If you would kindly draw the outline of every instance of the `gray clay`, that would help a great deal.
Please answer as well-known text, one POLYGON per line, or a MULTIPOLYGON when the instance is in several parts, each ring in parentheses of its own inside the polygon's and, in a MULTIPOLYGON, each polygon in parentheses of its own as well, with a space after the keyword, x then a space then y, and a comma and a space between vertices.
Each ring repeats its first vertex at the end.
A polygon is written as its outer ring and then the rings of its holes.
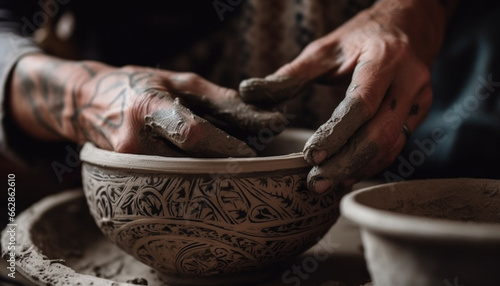
POLYGON ((217 128, 206 120, 198 116, 193 114, 185 107, 180 104, 177 97, 171 109, 157 111, 152 114, 145 117, 145 126, 140 135, 139 141, 146 154, 154 154, 170 156, 180 156, 184 153, 196 157, 247 157, 256 155, 254 151, 247 145, 243 142, 217 128))
POLYGON ((271 75, 264 78, 251 78, 241 82, 239 88, 240 94, 245 102, 267 104, 271 103, 275 104, 291 98, 295 96, 303 90, 310 82, 309 80, 286 77, 274 75, 271 75))
POLYGON ((357 98, 348 96, 343 100, 335 110, 329 120, 319 127, 315 134, 309 139, 305 145, 304 151, 304 155, 306 159, 310 164, 315 165, 313 153, 317 150, 327 151, 326 158, 339 151, 342 146, 348 141, 361 126, 365 123, 364 106, 363 102, 357 98))

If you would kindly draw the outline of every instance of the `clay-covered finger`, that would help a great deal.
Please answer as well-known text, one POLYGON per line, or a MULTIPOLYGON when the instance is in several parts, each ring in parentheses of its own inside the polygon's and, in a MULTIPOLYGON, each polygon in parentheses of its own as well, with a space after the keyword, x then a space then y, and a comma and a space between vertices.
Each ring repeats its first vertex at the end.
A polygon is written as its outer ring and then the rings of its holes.
POLYGON ((337 152, 367 119, 364 112, 364 103, 356 97, 352 97, 348 96, 343 100, 335 110, 329 120, 319 127, 315 133, 309 139, 306 143, 304 149, 304 157, 311 165, 318 165, 333 154, 337 152))
POLYGON ((314 167, 309 173, 308 182, 310 189, 317 192, 323 192, 334 188, 339 185, 348 186, 359 180, 367 178, 382 170, 393 162, 402 149, 407 139, 403 131, 403 125, 414 131, 420 123, 424 120, 426 113, 432 102, 432 92, 430 86, 426 85, 422 88, 411 90, 409 86, 402 85, 393 87, 381 104, 379 109, 375 116, 353 135, 338 152, 318 166, 314 167), (399 94, 409 95, 395 97, 399 94))
POLYGON ((350 179, 356 179, 362 173, 369 173, 373 176, 374 169, 368 169, 374 167, 373 163, 381 160, 379 159, 391 160, 394 155, 400 151, 404 144, 399 139, 402 134, 400 131, 407 117, 410 106, 409 102, 398 102, 389 92, 389 96, 385 97, 376 115, 373 119, 366 123, 344 144, 342 148, 331 157, 326 159, 320 164, 314 167, 310 172, 308 178, 309 189, 321 193, 341 185, 350 179))
POLYGON ((275 104, 294 97, 301 93, 305 88, 313 82, 325 76, 334 77, 339 76, 338 69, 343 66, 346 68, 354 63, 351 61, 345 61, 344 52, 336 40, 327 39, 335 36, 331 35, 324 38, 317 39, 306 46, 302 52, 292 61, 284 65, 271 75, 264 78, 251 78, 241 82, 239 88, 240 94, 245 102, 264 104, 275 104))
POLYGON ((307 178, 308 184, 308 188, 312 191, 320 193, 331 190, 340 185, 345 180, 349 178, 363 167, 368 162, 372 160, 377 154, 379 148, 376 142, 368 136, 369 134, 368 129, 364 127, 358 131, 338 153, 318 166, 314 166, 309 173, 307 178))
POLYGON ((210 106, 210 114, 218 119, 223 121, 231 126, 243 131, 255 134, 264 129, 269 129, 273 131, 273 133, 279 133, 286 127, 295 116, 288 114, 286 108, 283 108, 281 112, 276 109, 272 110, 265 110, 249 104, 244 103, 241 99, 232 97, 222 101, 213 101, 204 106, 210 106))
POLYGON ((311 164, 316 165, 320 164, 326 159, 330 157, 341 149, 360 127, 375 115, 391 84, 395 76, 397 64, 392 62, 385 57, 376 58, 378 56, 370 52, 360 57, 360 60, 353 73, 351 83, 346 92, 346 96, 344 99, 334 111, 330 119, 322 125, 306 144, 304 150, 304 157, 311 164))
POLYGON ((160 109, 145 117, 145 126, 141 132, 142 136, 141 144, 143 149, 148 149, 148 153, 153 153, 160 154, 167 153, 176 154, 172 150, 173 145, 177 148, 179 154, 185 153, 185 154, 196 157, 244 157, 255 156, 255 152, 248 145, 219 129, 206 120, 194 114, 187 108, 181 105, 179 99, 176 98, 170 108, 160 109), (165 150, 150 150, 152 145, 155 148, 165 148, 165 150))
POLYGON ((242 131, 252 133, 257 133, 264 128, 271 128, 277 133, 281 132, 283 128, 274 128, 274 126, 287 126, 290 118, 287 118, 286 109, 283 113, 276 110, 266 110, 243 102, 241 98, 235 90, 230 89, 218 86, 194 74, 188 73, 178 73, 169 77, 169 87, 180 97, 185 101, 202 112, 208 114, 225 123, 242 131))
POLYGON ((264 105, 277 104, 296 96, 307 87, 310 82, 311 81, 301 78, 273 74, 263 78, 252 78, 244 80, 240 83, 239 88, 240 95, 244 102, 264 105))

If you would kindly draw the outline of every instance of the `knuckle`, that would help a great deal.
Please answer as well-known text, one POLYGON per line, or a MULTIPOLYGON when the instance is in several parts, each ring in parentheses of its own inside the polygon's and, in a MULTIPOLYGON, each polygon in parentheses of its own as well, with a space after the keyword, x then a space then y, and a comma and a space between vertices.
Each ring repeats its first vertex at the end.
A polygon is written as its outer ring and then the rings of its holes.
POLYGON ((403 39, 393 34, 391 34, 378 37, 371 37, 371 45, 376 48, 372 51, 377 53, 383 57, 389 60, 399 62, 403 62, 407 63, 410 59, 414 57, 413 51, 409 43, 403 39))
POLYGON ((172 132, 172 136, 174 136, 174 139, 179 146, 183 149, 189 149, 192 143, 192 138, 194 138, 195 130, 197 125, 195 123, 184 121, 186 120, 181 120, 177 122, 171 122, 173 123, 172 130, 169 130, 172 132))
POLYGON ((365 116, 368 118, 372 118, 377 113, 379 106, 379 100, 374 96, 377 92, 376 88, 375 88, 371 86, 365 85, 363 89, 363 92, 358 95, 358 97, 361 101, 363 105, 364 109, 365 116))
POLYGON ((199 121, 195 119, 195 116, 187 112, 184 108, 180 108, 174 105, 174 106, 168 109, 161 109, 143 117, 144 124, 148 127, 147 131, 154 136, 170 142, 181 149, 188 151, 195 150, 198 145, 200 134, 204 131, 199 121))
POLYGON ((408 42, 402 40, 398 38, 395 37, 389 40, 389 41, 391 48, 391 52, 395 53, 396 57, 403 58, 408 58, 413 56, 413 52, 408 42))
POLYGON ((147 90, 143 92, 143 96, 140 96, 134 97, 133 102, 131 106, 129 111, 131 112, 131 118, 135 121, 141 117, 147 114, 151 113, 154 107, 153 98, 154 98, 152 90, 147 90))
POLYGON ((195 151, 200 148, 199 143, 201 137, 201 133, 203 132, 202 128, 202 124, 198 122, 184 119, 177 122, 173 128, 173 134, 176 145, 180 148, 185 151, 195 151))
POLYGON ((134 137, 128 137, 124 140, 119 140, 116 144, 114 151, 121 153, 136 153, 138 150, 137 145, 134 143, 136 142, 130 139, 134 137))
POLYGON ((169 120, 164 120, 165 122, 162 127, 166 129, 167 135, 177 146, 184 150, 190 150, 196 145, 197 139, 202 129, 200 122, 200 120, 196 120, 197 117, 188 110, 181 106, 176 104, 168 111, 167 115, 169 120))
POLYGON ((423 61, 419 59, 408 46, 404 51, 399 51, 395 56, 395 58, 400 67, 405 70, 412 76, 412 84, 423 86, 430 85, 431 81, 431 73, 429 68, 423 61))
POLYGON ((137 133, 144 126, 145 120, 146 115, 150 114, 149 109, 150 111, 150 101, 148 100, 142 100, 140 101, 136 100, 132 106, 126 111, 128 113, 126 114, 127 122, 132 130, 135 130, 137 133))
POLYGON ((387 51, 391 54, 401 57, 407 57, 412 55, 413 53, 410 45, 407 39, 399 35, 390 33, 392 34, 388 34, 384 37, 382 37, 382 39, 386 45, 387 49, 387 51))
POLYGON ((157 111, 167 107, 171 106, 171 99, 170 95, 166 92, 154 88, 150 88, 143 91, 141 95, 134 97, 132 103, 124 109, 125 114, 129 124, 133 130, 140 130, 143 126, 145 122, 145 117, 152 114, 157 111))
POLYGON ((414 65, 413 69, 417 72, 417 77, 415 81, 422 86, 429 86, 431 83, 431 75, 430 71, 427 66, 423 63, 419 61, 414 65))

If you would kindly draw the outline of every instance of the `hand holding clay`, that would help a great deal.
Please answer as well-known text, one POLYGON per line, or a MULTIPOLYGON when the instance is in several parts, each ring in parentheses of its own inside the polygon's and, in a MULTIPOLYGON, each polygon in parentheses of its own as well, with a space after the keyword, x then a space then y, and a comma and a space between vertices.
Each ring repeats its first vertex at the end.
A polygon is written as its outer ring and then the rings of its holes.
POLYGON ((40 139, 49 140, 56 140, 64 138, 81 143, 89 141, 104 149, 127 153, 141 153, 171 156, 224 157, 238 157, 254 156, 255 152, 248 145, 223 131, 185 106, 189 104, 195 106, 197 110, 214 118, 230 127, 249 132, 255 132, 270 125, 280 124, 285 120, 281 113, 259 110, 252 106, 244 103, 235 91, 217 86, 192 73, 179 73, 162 70, 131 66, 119 68, 109 66, 96 62, 79 62, 65 61, 39 54, 26 56, 20 60, 13 73, 10 105, 14 121, 27 133, 40 139))
POLYGON ((306 86, 314 82, 333 83, 350 76, 351 82, 341 103, 337 106, 329 120, 321 126, 305 145, 304 152, 305 159, 314 166, 308 175, 308 184, 311 191, 322 192, 332 189, 341 184, 347 187, 380 171, 391 163, 399 153, 408 139, 408 130, 414 130, 424 119, 431 105, 432 99, 429 68, 443 37, 446 15, 452 7, 446 8, 437 1, 405 1, 387 0, 377 2, 371 9, 364 11, 334 31, 308 45, 296 59, 264 79, 255 78, 244 81, 240 84, 240 93, 245 102, 270 103, 277 103, 294 96, 306 86), (430 21, 426 14, 430 11, 439 17, 432 17, 430 21))

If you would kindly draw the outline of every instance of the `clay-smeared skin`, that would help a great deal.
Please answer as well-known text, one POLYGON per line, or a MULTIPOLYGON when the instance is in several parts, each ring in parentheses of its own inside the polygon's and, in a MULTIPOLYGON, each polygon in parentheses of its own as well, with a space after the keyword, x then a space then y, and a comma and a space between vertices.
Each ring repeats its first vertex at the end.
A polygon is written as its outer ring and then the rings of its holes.
MULTIPOLYGON (((378 150, 376 143, 372 141, 366 141, 366 132, 354 135, 359 128, 366 122, 365 107, 360 98, 348 96, 360 86, 354 83, 348 88, 346 97, 335 110, 329 120, 319 127, 315 133, 306 143, 304 149, 304 157, 310 164, 315 166, 311 171, 308 178, 309 189, 316 190, 315 184, 322 179, 327 179, 322 187, 328 186, 333 187, 341 183, 366 163, 375 157, 378 150), (325 159, 330 158, 333 154, 337 154, 334 158, 319 166, 325 159)), ((280 102, 296 95, 307 85, 307 81, 280 76, 272 75, 262 79, 255 78, 244 81, 240 84, 240 93, 246 102, 280 102)), ((396 100, 391 101, 391 109, 395 108, 396 100)))
POLYGON ((214 114, 218 116, 219 118, 229 120, 230 117, 236 119, 232 124, 251 133, 257 133, 265 128, 269 128, 269 122, 272 122, 273 126, 282 126, 286 125, 287 120, 279 111, 267 111, 269 112, 261 111, 260 116, 257 116, 255 107, 251 105, 245 104, 238 100, 226 100, 217 104, 214 109, 214 114))
POLYGON ((239 87, 240 95, 245 102, 258 103, 279 103, 296 95, 302 91, 310 82, 310 81, 303 79, 293 78, 274 75, 270 75, 264 78, 252 78, 242 81, 239 87))
POLYGON ((278 111, 270 111, 259 109, 255 105, 246 104, 237 96, 234 98, 229 98, 222 100, 211 100, 206 97, 189 94, 181 94, 184 100, 189 102, 191 106, 201 107, 205 111, 209 111, 214 116, 221 120, 228 125, 237 129, 256 134, 263 129, 275 126, 283 126, 287 124, 287 119, 278 111))
MULTIPOLYGON (((408 140, 400 130, 414 130, 423 122, 432 102, 432 89, 429 70, 442 44, 447 23, 458 4, 458 0, 429 0, 415 1, 385 0, 375 2, 372 6, 362 11, 331 32, 321 36, 304 47, 298 56, 275 71, 272 76, 262 79, 251 79, 241 84, 240 91, 245 100, 268 101, 275 102, 293 97, 302 87, 302 83, 323 83, 336 85, 340 81, 349 78, 351 83, 342 104, 336 109, 330 120, 324 124, 306 145, 304 151, 306 160, 320 169, 330 161, 341 161, 345 159, 336 157, 341 153, 351 149, 356 151, 350 155, 355 162, 359 158, 367 158, 362 169, 350 174, 342 184, 347 187, 352 185, 355 181, 369 177, 385 169, 402 149, 408 140), (354 137, 361 128, 369 129, 366 145, 366 150, 379 149, 373 157, 373 151, 365 151, 365 148, 352 146, 354 137), (356 102, 356 98, 363 102, 356 102)), ((338 180, 318 180, 312 191, 322 192, 332 188, 330 184, 338 183, 338 180)), ((339 175, 353 169, 357 164, 340 164, 342 170, 337 170, 339 175)))
POLYGON ((66 140, 81 143, 89 141, 102 148, 127 153, 143 153, 170 156, 225 157, 240 157, 255 156, 255 152, 243 142, 229 135, 182 104, 193 104, 202 115, 207 115, 227 127, 240 132, 256 133, 265 128, 280 132, 269 127, 285 125, 286 119, 280 112, 263 110, 243 102, 236 91, 216 86, 194 74, 173 72, 133 66, 117 68, 96 62, 72 62, 39 54, 27 56, 20 60, 13 73, 11 88, 12 92, 10 104, 14 121, 26 132, 36 138, 44 140, 66 140))
POLYGON ((333 154, 337 152, 366 120, 364 115, 364 105, 360 99, 347 96, 334 111, 330 119, 318 128, 317 132, 309 139, 305 145, 304 152, 305 159, 312 165, 317 165, 318 161, 323 161, 316 158, 316 152, 326 152, 323 159, 328 158, 333 154))
POLYGON ((337 186, 361 169, 365 164, 374 158, 379 150, 377 144, 368 138, 368 133, 365 127, 360 129, 336 155, 329 160, 317 166, 313 167, 308 176, 308 186, 311 190, 316 189, 315 184, 322 180, 327 180, 323 183, 331 186, 329 188, 337 186))
MULTIPOLYGON (((164 138, 186 153, 196 157, 223 157, 227 156, 234 157, 241 157, 256 156, 256 153, 248 146, 239 140, 225 133, 221 130, 216 128, 206 120, 198 116, 193 114, 185 107, 180 104, 178 98, 176 98, 172 107, 170 110, 161 110, 145 117, 145 131, 142 136, 153 137, 151 141, 156 138, 158 142, 163 142, 160 138, 164 138), (196 132, 190 132, 190 128, 197 128, 196 132)), ((176 155, 171 153, 169 156, 176 155)), ((149 153, 148 149, 145 153, 149 153)), ((178 155, 182 156, 182 152, 178 155)))

